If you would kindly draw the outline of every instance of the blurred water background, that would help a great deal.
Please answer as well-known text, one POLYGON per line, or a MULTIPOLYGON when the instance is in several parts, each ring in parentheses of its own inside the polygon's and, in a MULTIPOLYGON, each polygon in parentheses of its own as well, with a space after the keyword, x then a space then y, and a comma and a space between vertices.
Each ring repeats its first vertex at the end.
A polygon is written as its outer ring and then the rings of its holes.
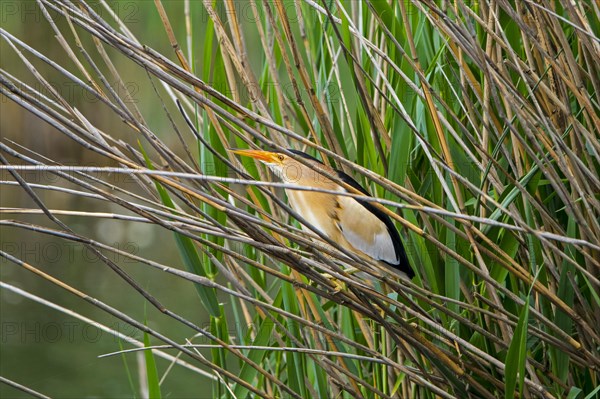
MULTIPOLYGON (((1 335, 0 374, 53 397, 69 398, 90 397, 132 397, 139 392, 136 354, 98 359, 99 355, 119 350, 122 346, 117 338, 73 317, 30 300, 3 287, 0 291, 0 313, 1 335), (132 374, 129 381, 126 364, 132 374)), ((93 297, 108 299, 108 304, 139 320, 146 318, 151 327, 183 342, 190 337, 180 323, 170 323, 168 318, 144 303, 144 299, 82 245, 19 229, 0 226, 1 246, 3 250, 68 283, 93 297)), ((3 140, 13 141, 66 165, 110 166, 104 158, 86 150, 7 98, 0 96, 0 134, 3 140)), ((171 233, 153 225, 90 217, 61 216, 62 220, 78 233, 134 254, 140 254, 172 267, 183 268, 171 233)), ((0 17, 2 28, 72 71, 76 70, 66 56, 35 1, 4 1, 0 3, 0 17)), ((113 253, 112 259, 167 307, 201 326, 209 322, 204 310, 187 306, 199 303, 192 285, 113 253)), ((0 258, 0 281, 18 287, 27 287, 28 291, 66 308, 98 321, 129 336, 143 340, 141 333, 58 287, 6 260, 0 258)), ((123 77, 135 103, 151 127, 176 153, 183 152, 144 70, 111 49, 107 49, 112 61, 123 77)), ((75 86, 47 65, 37 62, 36 66, 56 89, 95 124, 115 136, 133 134, 118 117, 81 88, 75 86)), ((153 3, 146 1, 108 1, 110 5, 136 36, 145 40, 144 44, 175 59, 153 3)), ((162 386, 165 397, 210 397, 210 382, 194 373, 175 366, 162 386)), ((124 212, 118 206, 100 201, 46 190, 36 190, 39 196, 50 209, 65 209, 92 212, 124 212)), ((5 41, 0 41, 1 67, 45 92, 5 41)), ((0 195, 1 207, 37 207, 21 188, 2 185, 0 195)), ((200 1, 191 1, 197 47, 194 51, 201 55, 204 34, 202 24, 209 20, 200 1)), ((184 35, 183 1, 163 1, 177 35, 184 35)), ((69 188, 68 183, 49 172, 22 173, 30 183, 51 184, 69 188)), ((29 397, 21 392, 0 383, 0 398, 29 397)), ((42 214, 18 218, 53 228, 58 228, 42 214)), ((169 366, 167 361, 158 359, 159 375, 169 366)), ((100 15, 107 14, 99 3, 89 2, 100 15)), ((58 26, 65 35, 70 30, 61 17, 58 26)), ((7 173, 2 173, 2 180, 15 180, 7 173)), ((210 343, 202 337, 194 339, 195 343, 210 343)), ((82 35, 85 44, 90 48, 89 37, 82 35)), ((253 60, 260 64, 260 54, 255 54, 253 60)), ((128 179, 132 178, 118 175, 110 179, 128 179)), ((12 217, 2 213, 3 220, 12 217)))

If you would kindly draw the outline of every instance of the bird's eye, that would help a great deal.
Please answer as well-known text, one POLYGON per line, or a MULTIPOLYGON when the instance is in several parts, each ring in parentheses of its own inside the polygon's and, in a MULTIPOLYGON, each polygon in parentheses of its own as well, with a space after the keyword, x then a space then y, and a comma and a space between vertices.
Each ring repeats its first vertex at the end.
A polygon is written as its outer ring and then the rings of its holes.
POLYGON ((284 160, 284 156, 282 155, 278 155, 278 157, 279 161, 283 161, 284 160))

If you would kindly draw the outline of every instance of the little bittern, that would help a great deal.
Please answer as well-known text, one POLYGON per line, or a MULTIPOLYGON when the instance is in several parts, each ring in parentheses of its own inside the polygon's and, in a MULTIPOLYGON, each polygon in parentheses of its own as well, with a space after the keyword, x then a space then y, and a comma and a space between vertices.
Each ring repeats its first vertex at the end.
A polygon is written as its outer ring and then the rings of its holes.
MULTIPOLYGON (((390 266, 398 272, 403 273, 411 279, 414 275, 398 232, 389 216, 368 202, 348 196, 292 189, 285 189, 291 207, 315 228, 342 247, 356 253, 361 253, 390 266)), ((348 193, 346 189, 337 183, 293 158, 282 153, 254 150, 232 150, 237 154, 254 158, 264 163, 279 177, 286 183, 318 189, 348 193)), ((315 158, 300 151, 287 150, 306 159, 309 164, 317 164, 321 171, 336 177, 367 196, 368 192, 348 175, 325 165, 315 158)))

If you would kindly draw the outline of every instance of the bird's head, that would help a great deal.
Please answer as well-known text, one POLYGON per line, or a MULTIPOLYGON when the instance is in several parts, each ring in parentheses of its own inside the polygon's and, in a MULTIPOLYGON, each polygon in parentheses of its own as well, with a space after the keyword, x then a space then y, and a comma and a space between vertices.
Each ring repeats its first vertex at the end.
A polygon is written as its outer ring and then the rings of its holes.
MULTIPOLYGON (((309 176, 314 176, 315 172, 308 167, 285 154, 278 152, 273 152, 258 150, 232 150, 230 151, 236 154, 253 158, 258 160, 265 164, 279 177, 286 183, 299 183, 301 180, 309 178, 309 176)), ((315 158, 314 162, 318 162, 315 158)))

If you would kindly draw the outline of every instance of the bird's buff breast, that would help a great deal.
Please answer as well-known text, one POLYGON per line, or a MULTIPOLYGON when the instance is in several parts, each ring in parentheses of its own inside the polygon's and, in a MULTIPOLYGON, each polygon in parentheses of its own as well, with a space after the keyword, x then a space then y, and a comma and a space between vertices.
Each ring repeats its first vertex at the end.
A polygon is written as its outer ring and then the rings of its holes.
MULTIPOLYGON (((290 206, 311 225, 328 237, 333 240, 339 239, 339 230, 336 225, 337 217, 333 211, 338 207, 334 196, 329 194, 308 192, 295 190, 286 190, 290 206)), ((310 231, 307 227, 303 225, 303 230, 310 231)))

